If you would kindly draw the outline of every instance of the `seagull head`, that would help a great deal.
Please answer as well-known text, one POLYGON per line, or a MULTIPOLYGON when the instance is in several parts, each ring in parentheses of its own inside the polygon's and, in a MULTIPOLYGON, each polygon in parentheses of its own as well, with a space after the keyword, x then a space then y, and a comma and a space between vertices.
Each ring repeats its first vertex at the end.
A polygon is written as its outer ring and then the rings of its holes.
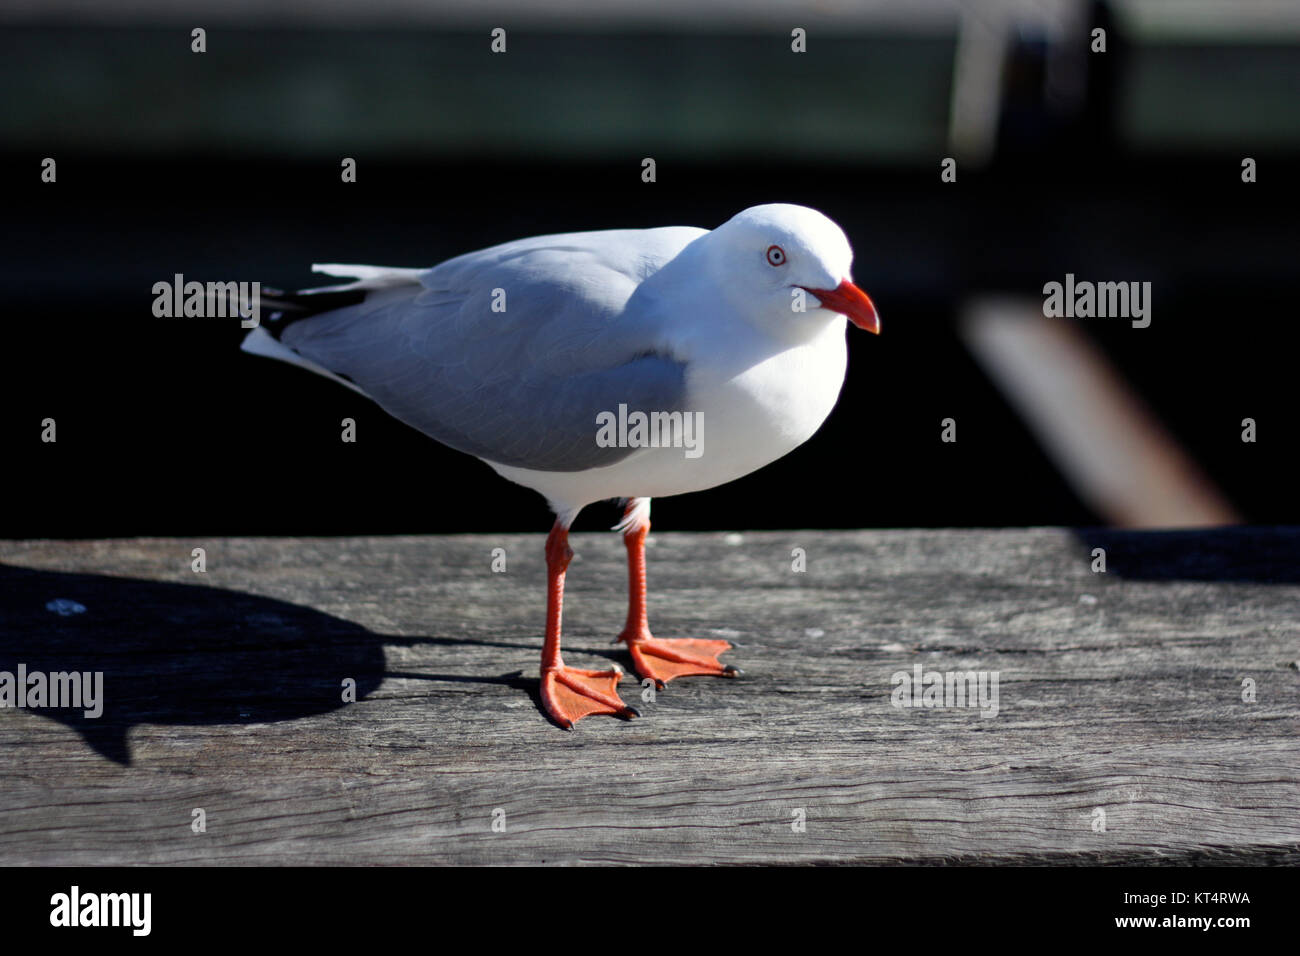
POLYGON ((719 269, 719 279, 733 304, 767 326, 786 330, 798 338, 824 327, 828 321, 842 321, 844 317, 860 328, 878 335, 881 323, 873 303, 851 280, 852 251, 843 230, 825 215, 811 208, 789 204, 765 204, 746 209, 710 233, 714 263, 719 269))

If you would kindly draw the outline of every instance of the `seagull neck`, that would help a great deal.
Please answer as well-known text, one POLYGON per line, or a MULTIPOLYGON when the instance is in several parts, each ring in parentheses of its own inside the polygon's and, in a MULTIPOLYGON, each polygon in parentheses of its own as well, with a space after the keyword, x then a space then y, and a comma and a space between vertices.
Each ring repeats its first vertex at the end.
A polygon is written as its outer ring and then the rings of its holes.
POLYGON ((656 317, 665 326, 681 325, 684 316, 695 316, 718 306, 718 292, 707 255, 703 254, 700 243, 697 239, 640 283, 626 307, 630 311, 638 311, 643 315, 656 317))

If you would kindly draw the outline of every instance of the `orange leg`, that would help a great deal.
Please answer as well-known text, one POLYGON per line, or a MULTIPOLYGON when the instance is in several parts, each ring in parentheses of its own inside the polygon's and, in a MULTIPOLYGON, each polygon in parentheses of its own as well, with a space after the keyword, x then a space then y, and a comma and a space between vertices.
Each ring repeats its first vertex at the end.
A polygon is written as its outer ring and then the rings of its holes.
POLYGON ((621 670, 596 671, 568 667, 563 663, 560 652, 561 622, 565 573, 573 554, 568 544, 567 529, 557 521, 546 541, 548 582, 546 634, 541 662, 541 696, 546 711, 555 722, 566 729, 572 729, 576 722, 586 716, 600 714, 618 715, 627 718, 639 716, 639 712, 623 703, 615 687, 624 674, 621 670))
MULTIPOLYGON (((627 642, 638 676, 654 680, 659 689, 675 678, 693 675, 705 675, 735 677, 741 673, 736 667, 719 663, 718 656, 733 646, 725 640, 695 639, 659 639, 652 636, 648 626, 646 599, 645 540, 651 525, 647 516, 624 529, 624 539, 628 556, 629 584, 629 603, 626 625, 617 640, 627 642)), ((636 506, 635 501, 629 501, 624 517, 630 519, 636 506)))

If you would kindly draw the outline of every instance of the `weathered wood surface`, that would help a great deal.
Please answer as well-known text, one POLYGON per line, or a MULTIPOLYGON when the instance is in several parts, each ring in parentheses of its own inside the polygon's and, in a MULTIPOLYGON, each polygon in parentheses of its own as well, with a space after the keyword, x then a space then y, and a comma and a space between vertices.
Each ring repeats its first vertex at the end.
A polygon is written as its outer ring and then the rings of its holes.
MULTIPOLYGON (((0 864, 336 863, 1300 862, 1300 531, 1265 529, 1163 535, 1042 529, 994 531, 775 532, 738 535, 655 533, 650 550, 651 625, 659 636, 727 636, 739 645, 728 657, 746 672, 740 680, 697 678, 672 683, 632 722, 593 717, 564 733, 538 711, 534 688, 543 606, 542 536, 0 542, 0 668, 103 669, 107 710, 97 722, 50 711, 0 709, 0 864), (972 709, 902 709, 891 706, 892 676, 919 663, 926 669, 999 672, 999 715, 985 719, 972 709), (62 618, 44 608, 55 597, 80 601, 86 613, 62 618), (1108 573, 1092 573, 1090 549, 1106 547, 1108 573), (342 704, 341 680, 356 679, 360 700, 342 704), (206 548, 207 572, 191 571, 191 548, 206 548), (494 547, 506 549, 507 572, 490 571, 494 547), (792 572, 793 548, 807 550, 807 572, 792 572), (191 832, 193 809, 206 811, 207 832, 191 832), (505 833, 492 830, 495 809, 504 811, 505 833), (1242 701, 1248 677, 1256 700, 1242 701)), ((577 664, 631 663, 612 639, 623 617, 624 553, 615 535, 575 534, 566 619, 566 659, 577 664)))

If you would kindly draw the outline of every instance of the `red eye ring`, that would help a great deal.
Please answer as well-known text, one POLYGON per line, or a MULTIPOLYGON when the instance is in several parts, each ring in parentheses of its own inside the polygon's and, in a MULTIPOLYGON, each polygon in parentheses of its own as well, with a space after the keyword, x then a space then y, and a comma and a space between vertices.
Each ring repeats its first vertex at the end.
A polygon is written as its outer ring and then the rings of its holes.
POLYGON ((783 266, 787 260, 784 250, 778 245, 770 245, 766 251, 766 257, 769 264, 775 267, 783 266))

